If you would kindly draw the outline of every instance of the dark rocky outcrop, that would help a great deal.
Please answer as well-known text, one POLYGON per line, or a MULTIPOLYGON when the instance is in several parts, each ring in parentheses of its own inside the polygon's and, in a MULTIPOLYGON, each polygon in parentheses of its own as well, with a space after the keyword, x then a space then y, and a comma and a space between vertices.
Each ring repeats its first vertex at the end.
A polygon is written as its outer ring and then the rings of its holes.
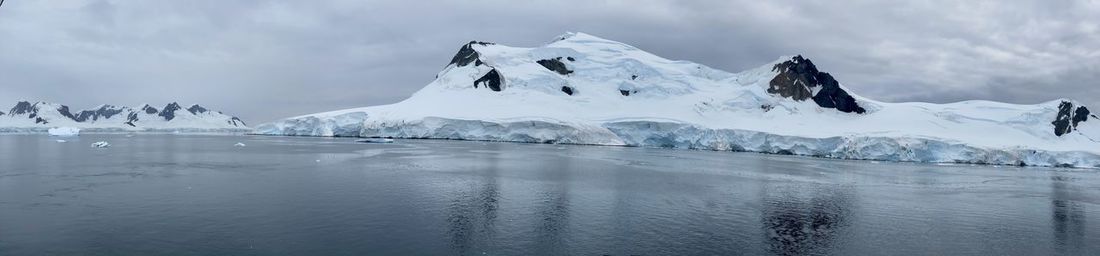
POLYGON ((227 121, 230 124, 236 126, 244 126, 246 125, 244 121, 236 117, 232 117, 231 120, 227 121))
POLYGON ((208 110, 196 104, 197 105, 193 105, 187 109, 190 113, 194 114, 198 114, 207 112, 208 110))
POLYGON ((0 111, 0 116, 2 116, 6 114, 2 111, 0 111))
POLYGON ((558 73, 562 75, 567 75, 573 73, 574 71, 568 69, 565 65, 561 60, 561 57, 556 57, 558 58, 538 60, 537 63, 550 70, 558 73))
POLYGON ((568 86, 562 86, 560 90, 568 95, 573 95, 574 93, 574 89, 568 86))
POLYGON ((42 124, 47 124, 50 123, 46 120, 40 117, 34 117, 35 119, 35 123, 42 124))
POLYGON ((81 121, 77 120, 77 117, 72 114, 68 106, 63 105, 57 109, 60 114, 70 119, 71 119, 75 120, 79 122, 81 121))
POLYGON ((780 73, 770 81, 767 92, 798 101, 813 99, 818 106, 825 108, 833 108, 846 113, 865 113, 865 109, 861 107, 851 95, 840 87, 838 82, 828 73, 819 71, 811 61, 800 56, 796 56, 790 60, 775 65, 772 70, 780 73), (818 87, 816 95, 812 92, 818 87))
POLYGON ((174 119, 175 115, 175 111, 180 110, 181 108, 178 103, 174 102, 167 105, 163 109, 163 110, 157 115, 162 117, 167 121, 174 119))
POLYGON ((146 114, 157 114, 158 112, 158 110, 157 109, 146 104, 146 105, 143 106, 142 109, 146 114))
POLYGON ((576 59, 572 57, 568 57, 566 58, 567 60, 573 62, 571 61, 576 61, 576 59))
POLYGON ((20 101, 9 111, 10 115, 19 115, 36 112, 36 110, 34 106, 30 103, 26 101, 20 101))
POLYGON ((1075 114, 1072 120, 1074 128, 1075 127, 1077 127, 1078 123, 1083 122, 1088 120, 1088 116, 1090 115, 1090 111, 1085 107, 1084 106, 1080 106, 1075 110, 1075 114))
POLYGON ((1054 132, 1057 137, 1074 131, 1081 121, 1082 122, 1087 121, 1090 115, 1090 111, 1084 106, 1075 107, 1073 103, 1066 101, 1062 101, 1059 105, 1059 109, 1055 118, 1056 119, 1050 123, 1054 126, 1054 132))
POLYGON ((137 112, 130 112, 127 118, 127 120, 124 124, 128 125, 132 127, 136 127, 135 122, 137 122, 139 120, 137 112))
POLYGON ((452 59, 448 65, 454 64, 458 67, 462 67, 473 63, 477 66, 481 65, 482 63, 479 58, 478 52, 473 49, 473 44, 484 45, 490 45, 493 43, 473 41, 471 41, 460 48, 460 49, 452 59))
POLYGON ((619 90, 622 96, 629 96, 633 93, 637 93, 637 91, 625 90, 619 89, 621 90, 619 90))
POLYGON ((101 119, 106 119, 124 112, 124 109, 109 105, 104 105, 97 109, 93 110, 86 110, 82 111, 77 115, 73 119, 78 122, 83 122, 89 120, 95 121, 101 119))
POLYGON ((1054 121, 1052 121, 1052 125, 1054 125, 1054 132, 1056 136, 1060 136, 1072 131, 1071 122, 1072 117, 1073 113, 1073 104, 1069 102, 1064 101, 1059 104, 1059 110, 1054 121))
POLYGON ((502 78, 500 74, 498 73, 496 69, 492 69, 485 75, 478 79, 474 81, 474 87, 478 88, 480 83, 494 91, 502 91, 501 84, 502 78))

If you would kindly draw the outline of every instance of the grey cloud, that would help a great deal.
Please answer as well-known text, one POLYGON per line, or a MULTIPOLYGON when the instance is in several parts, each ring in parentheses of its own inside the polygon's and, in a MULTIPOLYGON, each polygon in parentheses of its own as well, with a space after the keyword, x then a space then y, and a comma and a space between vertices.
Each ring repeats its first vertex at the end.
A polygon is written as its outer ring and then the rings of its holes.
POLYGON ((1098 80, 1100 59, 1100 1, 791 1, 659 1, 655 0, 551 1, 349 1, 204 0, 186 1, 88 0, 84 1, 8 1, 0 9, 0 104, 10 104, 21 98, 69 103, 78 109, 105 103, 134 105, 175 101, 200 104, 240 116, 251 124, 299 114, 396 102, 426 85, 466 40, 483 40, 518 46, 536 46, 565 31, 581 31, 628 43, 666 58, 689 60, 732 72, 759 66, 782 55, 804 54, 860 95, 881 100, 947 102, 976 98, 1021 103, 1036 103, 1067 96, 1100 107, 1098 80))

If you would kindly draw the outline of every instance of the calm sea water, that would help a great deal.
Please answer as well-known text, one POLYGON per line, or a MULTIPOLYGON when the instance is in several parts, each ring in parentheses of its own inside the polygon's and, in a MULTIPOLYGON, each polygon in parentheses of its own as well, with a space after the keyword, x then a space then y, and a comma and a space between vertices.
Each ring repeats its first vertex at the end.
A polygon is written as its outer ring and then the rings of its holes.
POLYGON ((0 255, 605 255, 1100 255, 1100 173, 1094 170, 925 165, 832 160, 744 153, 634 148, 421 140, 399 140, 393 144, 363 144, 340 138, 146 135, 83 135, 64 144, 40 135, 0 135, 0 255), (111 148, 89 148, 91 142, 110 141, 111 148))

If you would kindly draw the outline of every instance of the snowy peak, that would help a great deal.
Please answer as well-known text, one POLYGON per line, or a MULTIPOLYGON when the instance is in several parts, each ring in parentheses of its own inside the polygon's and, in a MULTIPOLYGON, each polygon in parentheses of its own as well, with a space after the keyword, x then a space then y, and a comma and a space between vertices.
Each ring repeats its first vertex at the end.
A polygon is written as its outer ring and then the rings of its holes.
POLYGON ((569 31, 571 32, 566 32, 554 38, 549 44, 555 43, 555 42, 567 40, 577 35, 579 33, 575 32, 573 32, 569 31))
POLYGON ((1054 121, 1050 122, 1054 127, 1055 135, 1060 136, 1067 134, 1076 130, 1081 122, 1084 122, 1088 120, 1090 116, 1096 120, 1097 116, 1093 114, 1084 106, 1075 106, 1073 102, 1063 100, 1059 105, 1057 115, 1054 121))
POLYGON ((475 45, 485 46, 494 44, 488 42, 470 41, 470 42, 462 46, 452 59, 448 65, 448 66, 453 65, 457 67, 463 67, 468 65, 472 63, 477 66, 482 64, 479 52, 474 49, 475 45))
POLYGON ((10 118, 23 117, 32 120, 36 124, 45 124, 50 123, 48 119, 41 116, 40 111, 43 109, 55 109, 60 111, 63 110, 68 114, 67 107, 61 106, 56 106, 52 104, 41 102, 31 103, 27 101, 20 101, 10 110, 9 114, 10 118))
POLYGON ((196 104, 191 106, 187 109, 190 113, 195 114, 199 114, 204 113, 208 111, 207 109, 196 104))
POLYGON ((42 102, 32 103, 28 101, 20 101, 11 108, 10 114, 0 116, 0 130, 11 131, 15 128, 26 128, 68 126, 84 128, 156 129, 218 130, 231 129, 248 129, 243 121, 236 117, 228 116, 216 111, 211 111, 199 105, 192 105, 187 112, 176 111, 182 109, 178 103, 168 104, 162 112, 147 104, 137 108, 125 107, 110 105, 102 105, 92 109, 78 111, 74 111, 65 105, 42 102))
POLYGON ((174 102, 172 102, 165 106, 162 110, 158 115, 164 118, 164 120, 169 121, 173 120, 176 116, 175 111, 182 109, 178 103, 174 102))
POLYGON ((597 95, 592 93, 615 96, 665 97, 671 95, 681 95, 697 90, 693 84, 706 84, 713 85, 720 80, 730 78, 732 74, 691 62, 667 60, 625 44, 581 33, 568 33, 541 47, 527 48, 513 47, 478 41, 471 41, 463 45, 427 89, 465 90, 470 89, 495 92, 505 92, 514 88, 526 92, 539 92, 558 96, 597 95))
POLYGON ((846 113, 856 113, 861 114, 866 112, 847 91, 840 87, 839 83, 828 73, 819 71, 810 60, 798 55, 789 60, 774 65, 771 71, 779 73, 769 82, 767 92, 773 94, 799 101, 811 99, 819 106, 823 108, 833 108, 846 113))
POLYGON ((34 106, 38 104, 33 105, 27 101, 20 101, 8 112, 12 115, 21 115, 30 113, 32 114, 37 112, 37 108, 34 106))
POLYGON ((155 108, 147 104, 144 104, 141 108, 141 110, 145 112, 147 114, 156 114, 160 112, 155 108))

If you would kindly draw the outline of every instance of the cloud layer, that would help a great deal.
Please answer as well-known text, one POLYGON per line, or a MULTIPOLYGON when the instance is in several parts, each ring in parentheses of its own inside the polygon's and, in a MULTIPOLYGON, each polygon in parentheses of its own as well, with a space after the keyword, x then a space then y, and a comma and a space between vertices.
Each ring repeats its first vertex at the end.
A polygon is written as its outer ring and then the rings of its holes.
POLYGON ((970 99, 997 100, 1018 103, 1036 103, 1065 97, 1100 107, 1100 18, 1100 0, 1060 1, 750 1, 746 0, 684 1, 627 0, 579 1, 357 1, 194 0, 190 1, 76 0, 72 1, 7 1, 0 9, 0 110, 20 99, 52 101, 84 108, 106 103, 133 105, 171 102, 198 103, 239 116, 254 123, 300 114, 396 102, 427 84, 465 41, 482 40, 517 46, 537 46, 566 31, 580 31, 631 44, 666 58, 689 60, 732 72, 759 66, 782 55, 804 54, 860 95, 881 100, 947 102, 970 99))

